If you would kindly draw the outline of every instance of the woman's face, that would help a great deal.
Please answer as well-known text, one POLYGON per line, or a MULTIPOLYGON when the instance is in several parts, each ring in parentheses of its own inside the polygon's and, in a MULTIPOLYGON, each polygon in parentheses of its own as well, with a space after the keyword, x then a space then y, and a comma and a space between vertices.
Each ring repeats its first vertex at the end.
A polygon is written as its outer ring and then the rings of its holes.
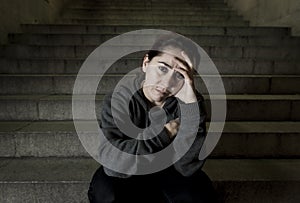
POLYGON ((143 91, 148 100, 155 105, 159 106, 163 104, 166 98, 176 94, 182 87, 184 83, 184 77, 178 72, 174 70, 174 67, 179 67, 178 60, 185 61, 181 53, 183 51, 177 48, 167 47, 163 50, 163 53, 154 57, 150 62, 146 55, 143 62, 143 70, 145 73, 145 80, 143 86, 143 91))

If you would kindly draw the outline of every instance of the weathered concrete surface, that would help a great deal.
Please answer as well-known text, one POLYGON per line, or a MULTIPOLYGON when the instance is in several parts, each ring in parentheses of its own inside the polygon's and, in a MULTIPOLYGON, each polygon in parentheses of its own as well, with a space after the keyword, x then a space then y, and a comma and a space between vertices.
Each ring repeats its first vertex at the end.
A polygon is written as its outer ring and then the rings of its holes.
MULTIPOLYGON (((27 159, 2 159, 0 163, 0 202, 87 202, 87 196, 88 184, 95 170, 99 167, 98 163, 91 159, 76 158, 74 159, 44 158, 42 159, 31 158, 27 159)), ((224 202, 295 202, 299 202, 300 198, 300 178, 299 174, 300 162, 298 159, 294 160, 282 160, 278 159, 274 160, 248 160, 244 159, 232 160, 213 159, 207 161, 204 167, 204 171, 209 175, 213 182, 215 187, 220 195, 220 199, 224 202)))
POLYGON ((49 23, 54 22, 56 18, 60 15, 61 10, 64 6, 70 0, 1 0, 0 13, 0 25, 1 23, 0 31, 0 44, 3 44, 7 42, 7 34, 10 32, 20 32, 20 23, 49 23))
POLYGON ((296 0, 284 0, 286 1, 278 0, 223 0, 235 9, 249 21, 252 26, 285 26, 292 27, 292 31, 293 35, 300 36, 300 1, 296 0))
MULTIPOLYGON (((300 149, 297 142, 300 138, 300 122, 272 122, 226 122, 222 137, 210 157, 217 158, 300 158, 300 149)), ((88 157, 90 156, 83 147, 77 135, 72 121, 14 122, 2 122, 0 124, 0 157, 88 157), (10 125, 12 130, 8 131, 10 125), (16 126, 15 129, 11 127, 16 126)), ((89 121, 81 121, 89 129, 89 121)), ((216 129, 209 129, 214 133, 216 129)), ((209 135, 213 136, 214 134, 209 135)))

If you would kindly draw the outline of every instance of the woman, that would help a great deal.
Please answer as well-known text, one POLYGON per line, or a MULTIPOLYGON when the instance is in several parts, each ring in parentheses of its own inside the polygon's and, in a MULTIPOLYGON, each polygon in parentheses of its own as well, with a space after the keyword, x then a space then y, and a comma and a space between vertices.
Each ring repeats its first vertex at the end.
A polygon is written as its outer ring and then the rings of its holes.
MULTIPOLYGON (((172 165, 160 171, 143 175, 136 175, 143 165, 138 162, 127 162, 123 160, 109 160, 113 163, 120 164, 125 167, 133 168, 137 173, 126 174, 101 166, 95 173, 91 182, 88 194, 90 202, 170 202, 196 203, 201 202, 215 202, 216 198, 211 181, 201 169, 204 163, 198 156, 206 134, 205 122, 206 116, 203 98, 196 90, 194 83, 194 67, 198 66, 200 59, 200 55, 194 43, 182 36, 176 35, 168 35, 160 38, 155 42, 152 48, 143 58, 141 74, 137 75, 134 80, 118 88, 117 92, 107 95, 104 101, 101 116, 101 128, 109 143, 124 152, 135 155, 144 155, 156 153, 171 145, 178 136, 179 132, 190 132, 185 121, 196 124, 196 136, 187 152, 172 165), (123 127, 130 126, 131 121, 138 128, 143 130, 138 132, 131 130, 124 132, 123 127), (192 118, 196 109, 198 109, 197 117, 192 118), (163 128, 158 128, 159 124, 163 123, 163 128), (128 112, 130 118, 125 120, 128 112), (184 108, 185 114, 181 113, 184 108)), ((111 152, 108 144, 103 143, 99 150, 100 156, 108 158, 111 152)), ((190 140, 188 133, 182 137, 190 140)), ((155 165, 155 159, 147 162, 155 165)), ((174 154, 178 152, 174 149, 174 154)))

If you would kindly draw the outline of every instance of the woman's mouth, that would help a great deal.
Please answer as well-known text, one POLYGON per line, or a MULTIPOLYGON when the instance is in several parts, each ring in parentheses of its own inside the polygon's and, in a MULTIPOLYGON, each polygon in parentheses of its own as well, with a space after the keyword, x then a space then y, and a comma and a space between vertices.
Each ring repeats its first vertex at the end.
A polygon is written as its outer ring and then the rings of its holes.
POLYGON ((158 89, 154 89, 156 93, 157 94, 161 96, 164 96, 164 92, 158 89))
POLYGON ((160 96, 164 96, 168 95, 168 91, 166 89, 162 89, 158 87, 156 87, 155 90, 160 96))

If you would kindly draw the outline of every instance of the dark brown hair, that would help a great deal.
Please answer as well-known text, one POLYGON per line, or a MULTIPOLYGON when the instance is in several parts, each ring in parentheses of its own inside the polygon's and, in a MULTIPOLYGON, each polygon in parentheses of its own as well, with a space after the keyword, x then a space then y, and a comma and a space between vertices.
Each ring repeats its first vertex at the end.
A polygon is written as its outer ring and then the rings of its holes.
POLYGON ((157 56, 163 53, 163 49, 169 46, 183 50, 188 56, 193 64, 194 68, 197 68, 199 64, 200 60, 200 53, 199 53, 197 45, 191 40, 185 37, 178 34, 167 34, 169 35, 164 35, 159 37, 153 45, 151 49, 147 54, 150 61, 156 56, 157 56))

